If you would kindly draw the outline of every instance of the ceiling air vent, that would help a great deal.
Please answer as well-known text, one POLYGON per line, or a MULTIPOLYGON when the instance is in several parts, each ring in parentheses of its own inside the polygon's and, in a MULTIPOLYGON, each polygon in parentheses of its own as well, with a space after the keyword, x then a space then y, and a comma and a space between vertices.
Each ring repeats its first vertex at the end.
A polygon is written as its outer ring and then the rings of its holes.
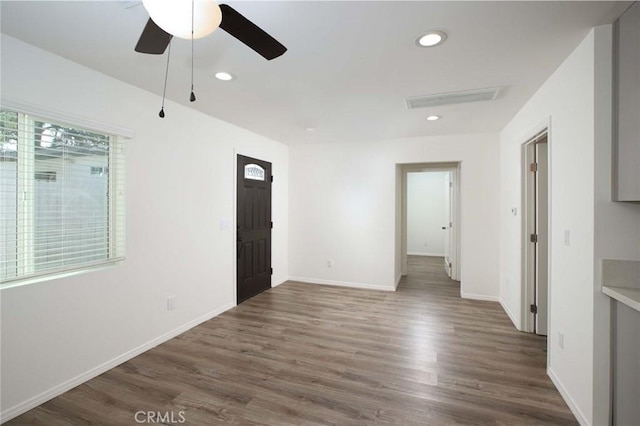
POLYGON ((412 109, 430 107, 445 105, 494 100, 499 96, 503 88, 501 87, 494 88, 478 89, 465 91, 434 94, 412 97, 406 99, 408 108, 412 109))

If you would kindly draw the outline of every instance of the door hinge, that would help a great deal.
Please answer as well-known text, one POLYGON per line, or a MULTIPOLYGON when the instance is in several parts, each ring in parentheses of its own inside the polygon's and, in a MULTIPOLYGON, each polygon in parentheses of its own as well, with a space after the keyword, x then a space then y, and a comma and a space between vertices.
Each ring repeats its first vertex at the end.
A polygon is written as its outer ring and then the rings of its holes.
POLYGON ((450 222, 449 224, 449 228, 453 228, 453 222, 450 222))
POLYGON ((530 237, 530 241, 533 243, 538 243, 538 235, 536 234, 531 234, 530 237))
POLYGON ((450 261, 448 265, 451 270, 452 268, 452 264, 450 261))
POLYGON ((530 171, 535 173, 536 172, 538 171, 538 164, 536 163, 531 163, 530 166, 530 171))
POLYGON ((531 313, 537 314, 538 312, 538 310, 537 305, 533 304, 532 305, 531 303, 530 308, 531 313))
POLYGON ((270 222, 270 227, 273 228, 273 221, 270 222))
POLYGON ((270 268, 270 274, 273 275, 273 268, 270 268))
POLYGON ((274 177, 272 174, 270 177, 270 182, 273 182, 274 181, 274 177))

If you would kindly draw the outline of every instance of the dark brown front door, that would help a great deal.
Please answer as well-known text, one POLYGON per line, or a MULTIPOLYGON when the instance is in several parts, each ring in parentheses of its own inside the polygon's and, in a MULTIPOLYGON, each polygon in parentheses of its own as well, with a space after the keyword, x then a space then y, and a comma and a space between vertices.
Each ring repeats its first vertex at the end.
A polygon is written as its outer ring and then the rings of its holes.
POLYGON ((238 154, 237 168, 237 304, 271 287, 271 163, 239 155, 238 154))

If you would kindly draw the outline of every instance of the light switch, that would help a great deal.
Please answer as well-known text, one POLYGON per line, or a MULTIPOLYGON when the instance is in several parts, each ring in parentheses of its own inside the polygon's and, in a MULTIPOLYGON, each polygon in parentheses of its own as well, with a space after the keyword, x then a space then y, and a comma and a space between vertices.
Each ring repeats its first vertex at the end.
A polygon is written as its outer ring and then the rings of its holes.
POLYGON ((564 245, 566 246, 570 246, 570 230, 566 229, 564 231, 564 245))

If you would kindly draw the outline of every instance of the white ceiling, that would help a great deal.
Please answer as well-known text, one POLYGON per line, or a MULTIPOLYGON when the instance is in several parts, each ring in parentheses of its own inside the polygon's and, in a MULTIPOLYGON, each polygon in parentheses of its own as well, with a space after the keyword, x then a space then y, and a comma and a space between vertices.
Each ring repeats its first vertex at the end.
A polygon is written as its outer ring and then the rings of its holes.
MULTIPOLYGON (((378 140, 419 136, 500 131, 593 27, 613 21, 629 5, 621 2, 570 1, 536 2, 464 2, 388 1, 384 2, 236 1, 228 3, 288 47, 288 51, 281 57, 269 62, 220 29, 195 43, 195 103, 190 103, 190 41, 177 39, 173 43, 167 97, 177 102, 287 144, 378 140), (406 108, 405 97, 497 86, 506 88, 497 100, 414 110, 406 108), (415 37, 431 28, 447 31, 448 40, 437 48, 417 48, 415 37), (219 82, 212 75, 220 69, 237 75, 233 82, 219 82), (442 120, 427 123, 425 116, 432 114, 442 115, 442 120)), ((162 95, 166 57, 134 53, 134 47, 149 15, 142 5, 125 9, 123 2, 77 1, 1 1, 2 32, 149 91, 162 95)), ((170 108, 165 108, 167 121, 172 119, 170 108)))

